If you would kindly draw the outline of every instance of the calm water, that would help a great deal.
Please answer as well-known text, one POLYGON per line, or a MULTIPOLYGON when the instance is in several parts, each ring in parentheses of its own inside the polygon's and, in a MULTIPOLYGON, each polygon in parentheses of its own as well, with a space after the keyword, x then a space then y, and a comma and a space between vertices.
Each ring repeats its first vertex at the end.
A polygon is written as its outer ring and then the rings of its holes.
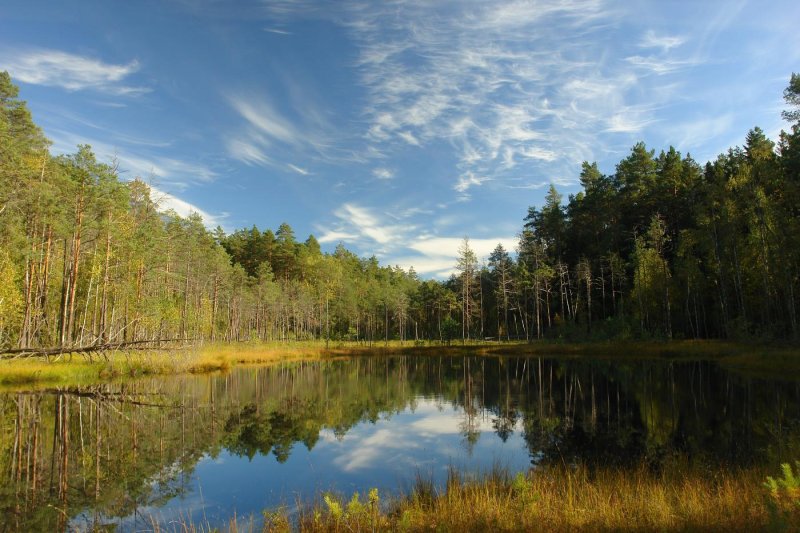
POLYGON ((711 363, 625 362, 507 358, 394 357, 329 361, 283 367, 238 369, 226 375, 166 377, 124 384, 0 395, 0 476, 0 531, 86 530, 98 523, 117 524, 119 530, 147 530, 152 519, 168 526, 179 519, 220 525, 233 514, 259 516, 262 509, 285 505, 289 510, 329 489, 348 495, 377 486, 384 493, 408 490, 419 475, 441 486, 451 466, 472 475, 500 466, 514 473, 552 462, 637 465, 644 461, 656 467, 669 456, 680 455, 707 465, 772 464, 800 457, 800 386, 797 381, 764 380, 731 374, 711 363))

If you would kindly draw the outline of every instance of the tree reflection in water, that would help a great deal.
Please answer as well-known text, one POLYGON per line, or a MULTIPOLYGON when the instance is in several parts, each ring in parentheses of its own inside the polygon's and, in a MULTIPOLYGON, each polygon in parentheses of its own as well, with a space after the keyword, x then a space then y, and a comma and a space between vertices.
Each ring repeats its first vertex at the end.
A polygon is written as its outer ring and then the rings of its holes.
POLYGON ((712 363, 523 358, 374 357, 298 364, 279 367, 237 369, 225 375, 179 376, 92 387, 0 394, 0 464, 4 478, 0 491, 0 519, 10 530, 64 530, 69 526, 86 527, 153 509, 194 490, 188 483, 199 460, 225 453, 250 459, 271 454, 278 463, 285 463, 298 445, 312 451, 326 431, 342 441, 354 426, 410 412, 424 401, 443 407, 442 416, 455 417, 466 452, 470 457, 480 439, 522 437, 531 464, 637 465, 644 461, 657 469, 667 457, 678 456, 710 465, 772 464, 800 457, 800 387, 797 382, 764 380, 729 373, 712 363), (496 437, 481 434, 491 427, 496 437))

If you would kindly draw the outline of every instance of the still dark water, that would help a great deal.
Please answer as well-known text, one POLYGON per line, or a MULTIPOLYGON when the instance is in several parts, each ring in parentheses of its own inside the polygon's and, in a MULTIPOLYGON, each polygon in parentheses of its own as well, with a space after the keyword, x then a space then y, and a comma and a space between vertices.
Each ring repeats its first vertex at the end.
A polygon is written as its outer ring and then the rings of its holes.
POLYGON ((172 530, 180 520, 220 526, 235 513, 239 518, 284 504, 290 510, 330 489, 348 495, 377 486, 383 493, 409 490, 418 475, 441 486, 451 466, 475 476, 500 466, 514 473, 548 463, 619 465, 659 464, 675 454, 711 466, 768 464, 800 458, 800 382, 795 378, 767 380, 732 374, 709 362, 616 361, 583 359, 426 357, 356 358, 264 368, 239 368, 227 374, 157 378, 94 387, 0 394, 0 531, 88 530, 98 524, 115 524, 119 531, 148 530, 153 519, 172 530))

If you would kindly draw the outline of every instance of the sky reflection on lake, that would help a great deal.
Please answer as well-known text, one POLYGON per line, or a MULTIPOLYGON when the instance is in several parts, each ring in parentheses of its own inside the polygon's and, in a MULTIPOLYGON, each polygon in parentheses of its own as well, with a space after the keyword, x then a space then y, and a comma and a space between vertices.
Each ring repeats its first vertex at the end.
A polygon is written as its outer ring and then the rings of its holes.
POLYGON ((763 378, 734 373, 708 361, 677 361, 424 356, 350 358, 267 367, 241 367, 224 374, 157 377, 96 386, 0 394, 0 471, 9 473, 0 492, 0 521, 19 531, 56 531, 116 527, 119 532, 152 528, 152 519, 170 530, 188 522, 208 528, 223 527, 231 516, 261 518, 261 511, 283 505, 290 510, 332 489, 344 497, 376 487, 384 496, 410 490, 418 477, 443 487, 451 466, 465 476, 502 468, 511 473, 539 465, 577 464, 618 468, 657 467, 673 456, 714 468, 755 465, 777 466, 800 456, 800 387, 795 379, 763 378))
POLYGON ((521 422, 517 423, 505 442, 495 434, 492 414, 484 410, 477 414, 471 427, 473 434, 471 443, 465 434, 465 411, 437 399, 420 397, 410 404, 415 406, 396 414, 384 414, 375 422, 362 422, 339 437, 330 429, 323 429, 315 446, 310 451, 301 443, 295 444, 287 461, 281 465, 273 454, 259 454, 250 459, 224 451, 215 457, 206 456, 197 465, 189 483, 190 494, 172 500, 159 510, 147 509, 162 522, 169 522, 170 517, 180 516, 217 523, 233 516, 233 511, 242 516, 283 505, 292 509, 300 499, 305 501, 330 489, 348 496, 376 486, 384 494, 410 489, 417 476, 433 480, 439 487, 443 484, 451 467, 463 472, 479 474, 498 466, 513 472, 526 470, 532 463, 521 434, 521 422))

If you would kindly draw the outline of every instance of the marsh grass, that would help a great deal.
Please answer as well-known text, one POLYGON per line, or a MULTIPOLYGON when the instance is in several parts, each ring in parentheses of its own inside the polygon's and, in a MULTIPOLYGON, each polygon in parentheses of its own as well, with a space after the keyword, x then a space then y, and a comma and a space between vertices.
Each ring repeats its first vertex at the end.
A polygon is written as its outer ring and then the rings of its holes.
MULTIPOLYGON (((326 493, 315 505, 303 507, 292 520, 283 509, 265 512, 263 522, 256 523, 251 519, 233 520, 225 526, 227 531, 279 531, 336 532, 374 531, 739 531, 772 530, 796 531, 800 526, 800 505, 796 501, 781 507, 780 521, 776 522, 774 493, 765 479, 765 470, 757 468, 737 469, 709 469, 676 461, 656 473, 645 465, 632 469, 571 467, 563 466, 538 468, 526 474, 511 475, 506 471, 494 471, 472 480, 452 470, 443 489, 436 489, 428 478, 418 477, 416 485, 405 494, 390 498, 381 505, 381 496, 374 488, 366 494, 356 493, 349 498, 326 493)), ((176 531, 209 531, 211 526, 201 528, 182 523, 176 531)))
POLYGON ((451 479, 444 490, 431 499, 401 498, 386 516, 391 529, 411 531, 534 531, 696 530, 744 531, 768 526, 769 518, 765 504, 765 492, 762 487, 763 472, 752 470, 706 472, 676 465, 655 474, 646 465, 633 469, 598 469, 555 467, 538 469, 527 475, 519 474, 513 477, 500 473, 487 476, 478 481, 466 482, 457 477, 451 479))
POLYGON ((429 355, 442 356, 499 356, 575 358, 585 357, 623 361, 649 359, 688 360, 714 360, 736 372, 765 376, 800 376, 800 348, 790 345, 763 345, 713 341, 563 343, 554 341, 518 342, 476 341, 447 344, 436 342, 393 341, 372 343, 313 341, 218 343, 180 349, 120 352, 91 357, 69 353, 50 361, 37 358, 0 360, 0 386, 6 389, 35 386, 91 384, 148 375, 223 372, 237 365, 257 365, 353 356, 429 355))

